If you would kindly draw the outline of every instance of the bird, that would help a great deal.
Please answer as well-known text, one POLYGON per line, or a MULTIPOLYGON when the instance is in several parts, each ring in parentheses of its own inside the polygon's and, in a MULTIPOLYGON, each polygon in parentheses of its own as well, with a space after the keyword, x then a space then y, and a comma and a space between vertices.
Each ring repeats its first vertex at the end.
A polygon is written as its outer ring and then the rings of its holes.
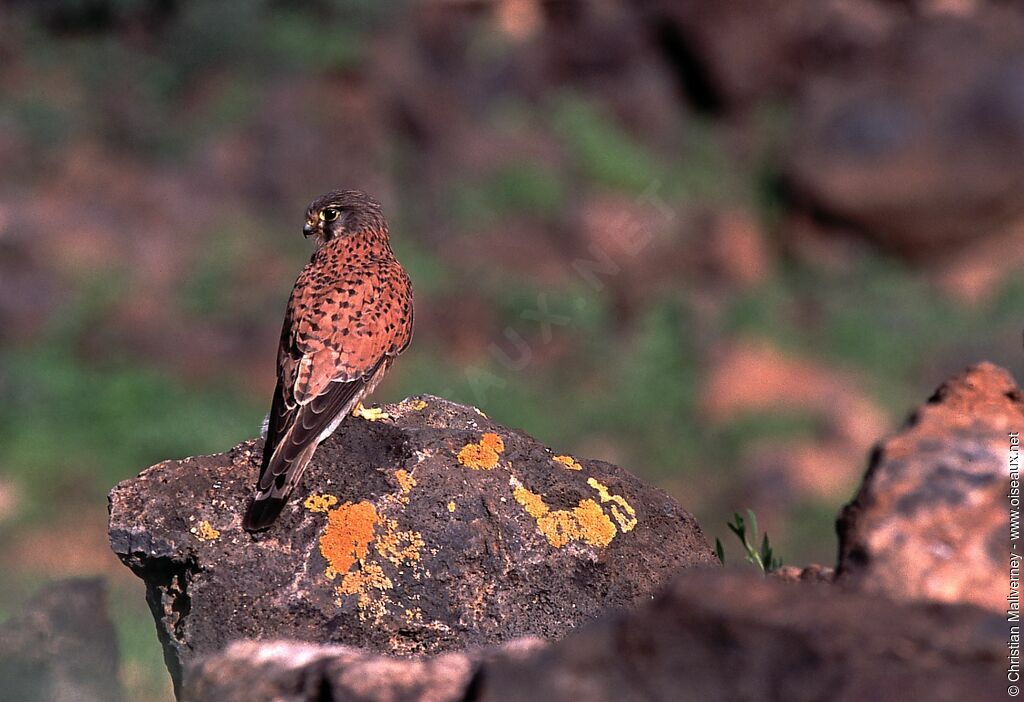
POLYGON ((359 190, 335 190, 316 199, 307 207, 303 235, 317 243, 309 263, 301 270, 288 300, 277 358, 277 381, 271 404, 257 485, 243 520, 243 528, 252 533, 270 527, 287 502, 317 448, 378 385, 398 355, 410 345, 413 328, 413 298, 411 281, 391 249, 388 226, 378 201, 359 190))

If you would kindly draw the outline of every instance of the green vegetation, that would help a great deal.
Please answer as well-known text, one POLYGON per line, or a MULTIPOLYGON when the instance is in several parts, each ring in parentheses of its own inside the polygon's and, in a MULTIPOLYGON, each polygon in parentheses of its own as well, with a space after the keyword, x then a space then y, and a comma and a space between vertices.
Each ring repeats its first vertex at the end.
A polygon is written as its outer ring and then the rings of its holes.
MULTIPOLYGON (((758 530, 756 517, 753 511, 748 508, 746 520, 740 513, 734 513, 734 518, 732 522, 726 522, 728 527, 740 542, 743 548, 745 560, 758 568, 764 575, 768 575, 782 567, 783 563, 774 552, 766 532, 759 547, 757 546, 758 538, 758 530)), ((720 539, 716 538, 716 555, 721 563, 725 565, 725 552, 724 547, 720 539)))

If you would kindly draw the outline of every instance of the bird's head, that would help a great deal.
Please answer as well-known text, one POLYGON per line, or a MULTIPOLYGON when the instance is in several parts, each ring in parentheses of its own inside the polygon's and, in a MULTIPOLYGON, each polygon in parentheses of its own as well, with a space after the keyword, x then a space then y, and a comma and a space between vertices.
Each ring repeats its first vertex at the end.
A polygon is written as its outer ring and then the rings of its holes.
POLYGON ((307 209, 303 233, 305 237, 315 237, 319 246, 336 239, 369 233, 386 235, 387 229, 380 205, 376 200, 360 191, 347 190, 330 192, 314 200, 307 209))

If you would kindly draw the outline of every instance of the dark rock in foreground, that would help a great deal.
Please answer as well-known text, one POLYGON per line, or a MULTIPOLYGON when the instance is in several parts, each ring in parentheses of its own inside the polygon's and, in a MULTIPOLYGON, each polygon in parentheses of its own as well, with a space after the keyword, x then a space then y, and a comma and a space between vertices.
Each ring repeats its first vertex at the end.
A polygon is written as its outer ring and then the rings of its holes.
POLYGON ((223 652, 202 659, 188 670, 182 699, 188 702, 306 702, 324 702, 356 700, 363 702, 458 702, 464 700, 482 664, 496 659, 516 661, 547 645, 542 639, 523 638, 490 648, 448 653, 416 659, 390 657, 347 646, 326 646, 294 641, 240 641, 232 644, 223 652))
POLYGON ((107 611, 106 589, 101 579, 82 579, 59 580, 46 586, 28 603, 20 614, 0 625, 0 699, 33 702, 117 702, 123 698, 118 675, 119 658, 116 633, 107 611))
POLYGON ((226 454, 161 463, 118 485, 110 495, 110 537, 114 550, 144 581, 176 687, 185 662, 220 650, 233 640, 280 638, 350 645, 391 655, 438 653, 504 642, 519 636, 557 637, 611 607, 632 605, 658 588, 676 569, 717 563, 693 517, 668 496, 610 464, 555 455, 523 433, 496 425, 473 409, 428 396, 384 407, 390 417, 376 421, 352 418, 319 449, 290 504, 270 530, 254 536, 241 530, 241 518, 257 473, 259 441, 247 441, 226 454))
POLYGON ((974 607, 905 604, 820 584, 788 584, 750 574, 688 571, 676 579, 653 600, 633 611, 616 613, 550 644, 528 641, 485 650, 413 660, 371 655, 344 647, 322 647, 284 642, 241 642, 191 668, 184 697, 191 702, 347 701, 520 702, 589 700, 593 702, 778 700, 782 701, 928 699, 947 701, 994 699, 1004 692, 1005 620, 974 607))
POLYGON ((725 573, 693 573, 680 577, 650 604, 634 612, 621 614, 579 631, 522 662, 495 663, 482 671, 474 698, 480 702, 520 702, 586 700, 593 702, 659 701, 672 702, 708 702, 746 700, 860 702, 864 700, 923 699, 949 701, 998 699, 1005 691, 1006 621, 983 610, 963 606, 902 604, 825 585, 779 583, 769 579, 725 573))
POLYGON ((844 510, 839 521, 840 559, 836 577, 842 583, 893 597, 971 603, 1005 614, 1010 582, 1011 551, 1009 513, 1011 432, 1024 433, 1024 397, 1007 371, 983 362, 944 384, 925 406, 916 411, 902 431, 878 445, 859 493, 844 510))

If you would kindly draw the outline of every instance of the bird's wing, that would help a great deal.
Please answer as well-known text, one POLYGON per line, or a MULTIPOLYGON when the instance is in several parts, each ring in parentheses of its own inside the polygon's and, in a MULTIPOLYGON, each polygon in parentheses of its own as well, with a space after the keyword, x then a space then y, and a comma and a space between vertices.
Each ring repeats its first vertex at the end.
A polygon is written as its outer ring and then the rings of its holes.
POLYGON ((246 519, 246 528, 259 529, 259 522, 271 523, 297 482, 318 443, 334 430, 387 365, 387 360, 404 350, 411 337, 411 292, 407 277, 399 266, 378 265, 348 272, 339 280, 326 286, 306 269, 297 282, 289 301, 278 358, 278 380, 271 409, 256 497, 246 519))

